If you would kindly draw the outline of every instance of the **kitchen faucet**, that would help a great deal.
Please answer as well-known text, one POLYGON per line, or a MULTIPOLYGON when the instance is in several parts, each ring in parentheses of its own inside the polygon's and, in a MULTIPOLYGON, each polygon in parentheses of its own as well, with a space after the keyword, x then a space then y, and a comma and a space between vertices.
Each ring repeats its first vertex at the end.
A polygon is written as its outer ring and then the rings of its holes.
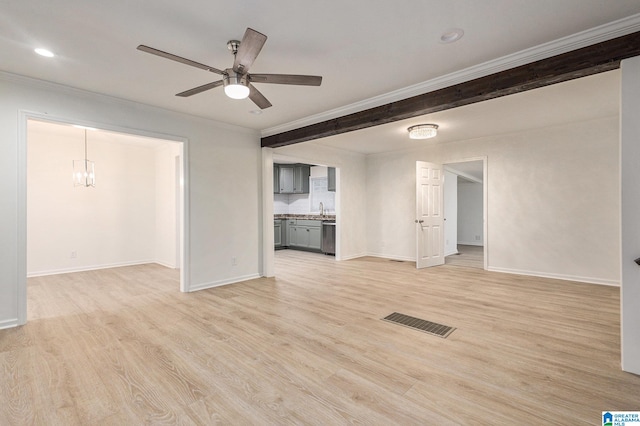
POLYGON ((319 203, 319 209, 321 217, 323 214, 324 216, 324 207, 322 202, 319 203))

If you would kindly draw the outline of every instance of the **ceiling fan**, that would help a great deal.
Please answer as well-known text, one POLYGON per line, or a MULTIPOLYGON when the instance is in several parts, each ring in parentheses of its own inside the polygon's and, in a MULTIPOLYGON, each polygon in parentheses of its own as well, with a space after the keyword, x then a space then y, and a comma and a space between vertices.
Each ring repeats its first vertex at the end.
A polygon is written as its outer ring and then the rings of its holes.
POLYGON ((136 49, 211 72, 222 76, 222 80, 210 83, 176 94, 176 96, 187 97, 224 85, 225 94, 230 97, 236 99, 243 99, 249 97, 261 110, 273 106, 252 83, 288 84, 293 85, 320 86, 322 81, 322 76, 279 74, 249 74, 249 69, 267 40, 267 36, 247 27, 242 41, 230 40, 227 44, 228 49, 233 53, 234 59, 233 67, 222 70, 144 45, 139 45, 136 49))

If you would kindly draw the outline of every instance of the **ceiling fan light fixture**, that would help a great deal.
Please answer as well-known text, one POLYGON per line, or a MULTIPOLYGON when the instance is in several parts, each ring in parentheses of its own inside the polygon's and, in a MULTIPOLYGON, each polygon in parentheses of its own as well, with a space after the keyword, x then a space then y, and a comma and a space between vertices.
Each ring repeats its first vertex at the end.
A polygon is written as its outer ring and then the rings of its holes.
POLYGON ((227 74, 223 77, 223 81, 225 94, 229 97, 233 99, 244 99, 248 97, 250 93, 250 90, 247 84, 246 79, 243 75, 237 73, 232 70, 227 70, 227 74))
POLYGON ((418 124, 420 125, 415 125, 408 128, 409 136, 412 139, 427 139, 435 137, 437 134, 437 130, 439 126, 435 124, 418 124))

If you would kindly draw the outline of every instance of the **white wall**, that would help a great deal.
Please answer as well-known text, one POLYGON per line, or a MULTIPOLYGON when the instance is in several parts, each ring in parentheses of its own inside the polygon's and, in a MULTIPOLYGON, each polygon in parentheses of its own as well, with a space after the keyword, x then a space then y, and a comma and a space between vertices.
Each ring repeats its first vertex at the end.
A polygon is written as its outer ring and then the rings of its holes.
POLYGON ((28 111, 97 126, 104 129, 156 136, 174 140, 186 139, 188 152, 187 189, 189 216, 188 242, 187 290, 191 290, 238 281, 259 276, 260 268, 262 233, 261 155, 258 132, 170 111, 29 79, 0 72, 0 191, 3 201, 0 205, 0 293, 0 328, 18 324, 25 314, 26 300, 21 290, 25 288, 26 264, 26 225, 25 201, 19 198, 25 183, 21 173, 25 173, 21 165, 26 162, 26 150, 21 119, 21 111, 28 111), (232 257, 237 258, 237 266, 232 265, 232 257))
POLYGON ((621 273, 622 277, 621 300, 621 322, 622 366, 623 370, 640 375, 640 308, 640 267, 633 260, 640 257, 640 123, 638 116, 640 109, 640 56, 622 61, 621 68, 622 72, 621 111, 621 188, 622 192, 621 215, 621 273))
POLYGON ((28 130, 27 157, 27 276, 49 274, 153 262, 156 243, 154 225, 158 201, 156 195, 156 154, 153 148, 135 145, 114 143, 113 133, 88 131, 89 158, 96 163, 97 184, 95 188, 74 187, 71 178, 72 160, 84 158, 84 130, 68 126, 52 125, 47 128, 31 123, 28 130))
POLYGON ((154 262, 173 268, 179 268, 179 246, 178 242, 179 236, 179 182, 176 182, 179 175, 179 162, 176 161, 180 154, 178 145, 174 143, 168 143, 155 150, 155 232, 153 236, 154 246, 154 262))
POLYGON ((367 214, 365 210, 366 202, 365 155, 359 154, 334 148, 314 144, 309 142, 274 149, 273 154, 279 156, 286 156, 300 162, 311 164, 321 164, 338 168, 337 175, 338 191, 336 197, 337 225, 337 252, 338 258, 342 260, 366 255, 366 222, 367 214))
POLYGON ((459 182, 457 194, 458 198, 458 229, 457 240, 458 244, 482 246, 484 244, 483 231, 483 184, 474 182, 459 182))
POLYGON ((444 225, 444 255, 447 256, 457 253, 458 229, 458 179, 457 175, 445 169, 444 174, 444 216, 445 220, 444 225))
POLYGON ((488 189, 488 269, 616 285, 619 281, 619 183, 616 177, 618 172, 618 117, 609 117, 596 120, 446 144, 426 143, 423 149, 369 156, 367 160, 367 247, 370 254, 415 260, 415 226, 414 221, 415 161, 420 160, 439 163, 448 163, 487 155, 488 189))

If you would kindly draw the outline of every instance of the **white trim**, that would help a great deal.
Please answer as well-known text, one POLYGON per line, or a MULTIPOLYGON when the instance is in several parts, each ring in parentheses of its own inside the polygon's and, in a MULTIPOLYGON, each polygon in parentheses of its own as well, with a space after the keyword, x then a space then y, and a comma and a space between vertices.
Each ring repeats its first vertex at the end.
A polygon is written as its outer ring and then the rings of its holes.
MULTIPOLYGON (((477 156, 479 157, 474 157, 450 160, 446 162, 443 162, 443 166, 459 163, 475 161, 483 161, 483 179, 482 183, 483 187, 483 241, 481 245, 484 246, 483 255, 483 270, 489 270, 489 246, 488 213, 488 156, 477 156)), ((460 244, 462 243, 458 242, 456 243, 460 244)))
POLYGON ((262 157, 262 222, 263 232, 261 233, 263 254, 262 261, 261 275, 265 277, 271 277, 275 276, 275 260, 274 235, 273 231, 274 223, 274 216, 273 212, 274 198, 273 175, 274 171, 273 148, 262 147, 261 151, 262 157))
POLYGON ((495 267, 489 267, 488 271, 512 274, 537 277, 555 279, 578 282, 591 284, 613 286, 619 287, 621 283, 617 280, 612 280, 590 277, 586 277, 562 274, 544 273, 532 271, 495 267))
POLYGON ((11 328, 16 327, 20 325, 23 325, 19 322, 18 318, 13 318, 15 319, 10 319, 2 321, 0 321, 0 330, 3 329, 11 328))
POLYGON ((171 268, 172 269, 176 269, 173 266, 169 267, 153 260, 138 260, 140 261, 120 262, 111 264, 93 265, 81 267, 64 268, 49 270, 32 272, 27 274, 27 278, 62 274, 80 272, 97 270, 114 268, 139 265, 156 263, 162 266, 171 268))
POLYGON ((481 242, 475 241, 471 242, 457 241, 457 244, 460 245, 477 246, 481 247, 485 245, 481 242))
POLYGON ((632 33, 640 30, 640 13, 628 17, 530 48, 439 77, 394 91, 324 112, 262 130, 261 136, 265 137, 343 116, 437 90, 537 61, 632 33))
POLYGON ((192 285, 189 291, 191 292, 203 290, 236 283, 242 282, 259 278, 261 278, 260 274, 248 274, 250 275, 241 276, 233 278, 211 282, 192 285))
MULTIPOLYGON (((17 223, 17 280, 18 290, 17 304, 18 322, 19 326, 27 322, 27 297, 26 238, 27 190, 26 186, 27 166, 27 125, 29 119, 41 121, 68 124, 78 124, 99 129, 165 140, 180 143, 180 152, 183 167, 182 171, 183 185, 181 193, 181 224, 182 228, 180 254, 181 258, 180 273, 180 292, 190 292, 189 255, 189 167, 188 138, 156 132, 91 121, 79 120, 70 118, 51 115, 44 113, 25 110, 18 110, 18 166, 17 223)), ((45 82, 41 83, 50 87, 67 87, 45 82)), ((15 76, 18 80, 31 82, 32 79, 15 76)), ((87 94, 92 93, 77 89, 69 88, 79 93, 87 94)), ((6 78, 8 73, 0 72, 0 78, 6 78)), ((114 100, 118 99, 105 96, 103 97, 114 100)))
MULTIPOLYGON (((107 103, 129 107, 138 108, 142 105, 150 109, 161 112, 170 112, 181 115, 192 120, 199 120, 210 124, 215 123, 216 127, 246 134, 255 135, 256 131, 255 129, 244 127, 193 114, 145 103, 125 99, 100 93, 35 78, 12 73, 5 71, 0 71, 0 80, 22 85, 27 87, 48 90, 53 90, 67 92, 79 97, 93 101, 97 98, 103 100, 107 103)), ((101 129, 106 130, 110 130, 162 139, 173 140, 170 135, 164 137, 159 133, 152 133, 148 134, 140 133, 135 133, 129 130, 123 131, 121 127, 103 127, 101 129)), ((176 142, 186 141, 186 139, 175 139, 176 142)), ((81 124, 76 119, 72 124, 81 124)), ((61 122, 67 124, 67 120, 61 122)))
MULTIPOLYGON (((367 253, 366 256, 374 257, 384 259, 396 261, 411 262, 416 262, 416 259, 413 257, 400 256, 378 253, 367 253)), ((355 258, 353 257, 349 257, 349 259, 355 258)), ((361 256, 354 256, 357 257, 363 257, 361 256)))

